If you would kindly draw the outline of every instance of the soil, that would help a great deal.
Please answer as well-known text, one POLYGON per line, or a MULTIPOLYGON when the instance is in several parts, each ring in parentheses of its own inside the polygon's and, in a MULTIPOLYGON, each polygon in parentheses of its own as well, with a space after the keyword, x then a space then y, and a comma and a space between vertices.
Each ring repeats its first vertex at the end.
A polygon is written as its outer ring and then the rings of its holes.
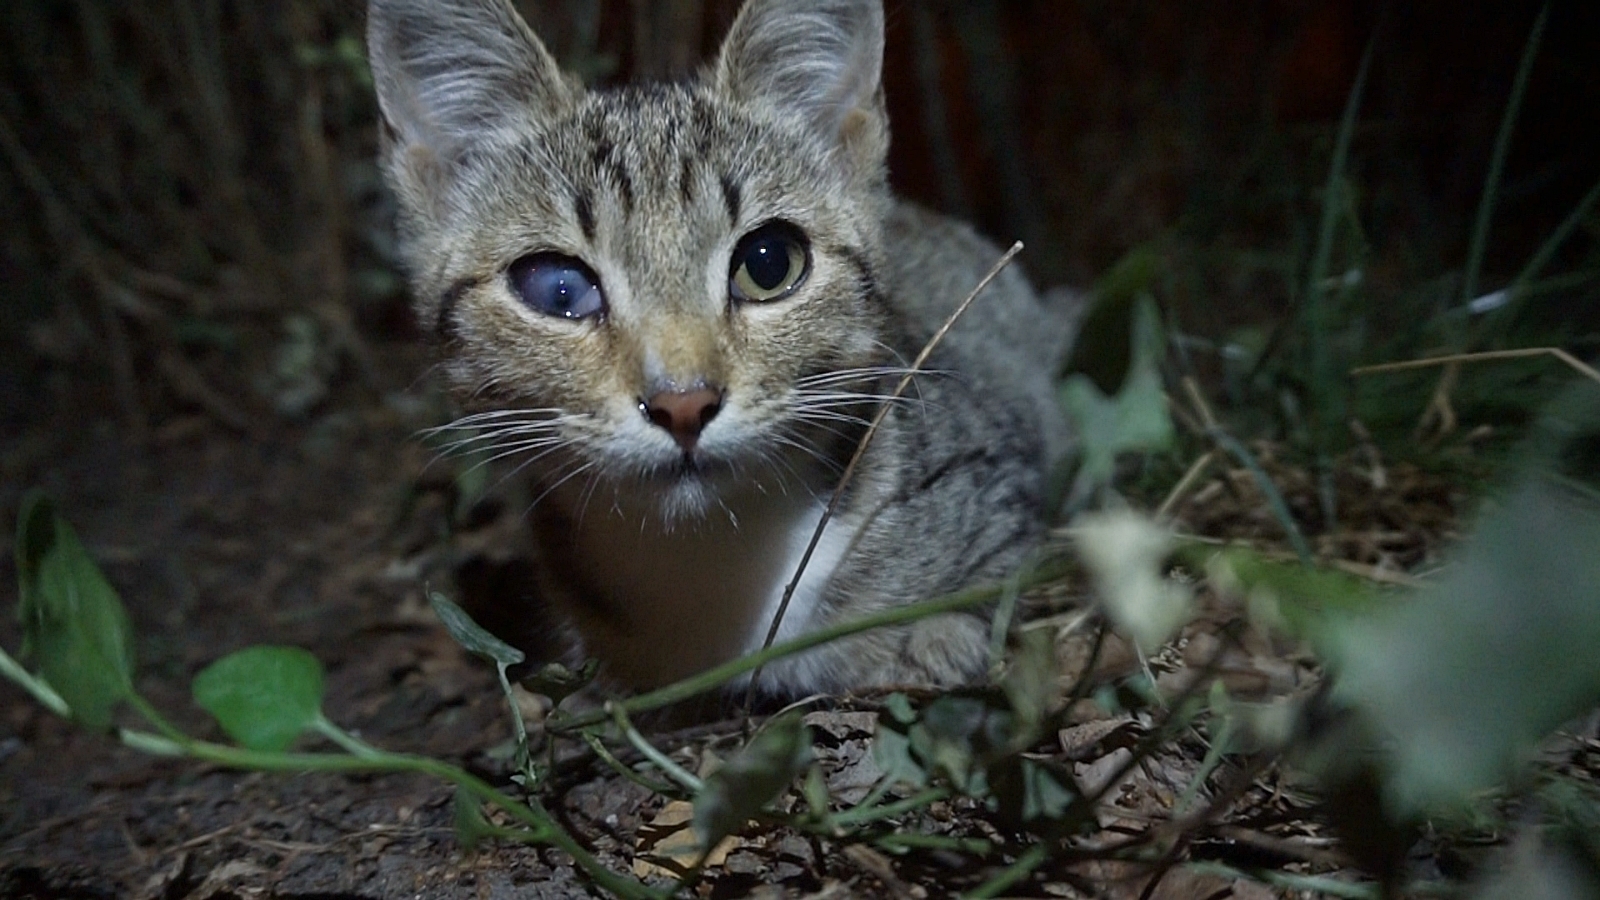
MULTIPOLYGON (((457 466, 440 462, 418 434, 445 414, 426 377, 428 352, 411 343, 376 343, 365 377, 344 377, 331 398, 301 419, 263 415, 243 430, 196 411, 167 411, 136 441, 99 379, 14 357, 0 371, 7 423, 0 435, 0 513, 10 525, 26 488, 47 490, 120 592, 137 631, 138 690, 191 735, 221 740, 217 727, 187 697, 189 680, 207 663, 257 643, 303 646, 327 667, 327 717, 376 746, 443 758, 508 789, 510 721, 492 668, 455 645, 426 606, 429 585, 451 590, 484 624, 529 643, 549 628, 526 602, 521 507, 510 484, 496 484, 470 505, 458 496, 457 466)), ((243 773, 146 755, 58 719, 7 682, 0 690, 0 896, 40 898, 495 898, 588 895, 595 891, 564 852, 491 841, 469 850, 457 843, 452 789, 423 777, 243 773)), ((994 870, 942 851, 892 859, 864 845, 842 847, 772 828, 743 836, 709 867, 698 896, 938 896, 975 885, 994 870)), ((577 839, 615 871, 658 876, 684 809, 588 760, 562 768, 544 799, 577 839)), ((1202 668, 1223 679, 1235 696, 1279 696, 1311 690, 1316 673, 1294 649, 1235 635, 1236 613, 1217 609, 1190 626, 1172 647, 1147 663, 1114 638, 1099 649, 1095 679, 1149 672, 1174 692, 1202 668)), ((1272 776, 1222 786, 1231 806, 1208 832, 1188 835, 1190 857, 1353 876, 1298 790, 1272 776)), ((1149 868, 1093 859, 1059 865, 1034 886, 1052 896, 1260 898, 1279 895, 1254 882, 1164 867, 1152 893, 1149 868)), ((1101 823, 1107 842, 1156 833, 1186 785, 1204 778, 1205 745, 1185 738, 1146 759, 1108 797, 1101 823)), ((1431 558, 1454 516, 1445 491, 1402 477, 1370 518, 1426 515, 1432 526, 1331 551, 1379 568, 1431 558)), ((809 717, 832 796, 859 795, 878 773, 867 750, 874 716, 871 700, 826 706, 809 717)), ((1092 712, 1061 733, 1053 756, 1082 784, 1106 783, 1151 731, 1148 718, 1092 712)), ((1177 512, 1199 529, 1249 535, 1272 527, 1245 473, 1224 473, 1177 512)), ((737 721, 656 737, 656 743, 691 769, 740 738, 737 721)), ((999 834, 980 808, 942 801, 906 828, 988 838, 999 834)), ((1059 643, 1064 672, 1085 669, 1089 640, 1059 643)), ((0 605, 15 603, 16 564, 0 554, 0 605)), ((0 616, 0 644, 14 651, 21 639, 14 619, 0 616)), ((1290 499, 1305 506, 1316 495, 1309 480, 1290 499)))
MULTIPOLYGON (((138 689, 192 734, 218 738, 217 727, 187 698, 187 682, 207 663, 231 651, 261 643, 306 646, 326 665, 328 717, 374 744, 449 759, 499 780, 510 727, 492 669, 458 649, 425 608, 424 584, 450 585, 454 568, 483 556, 452 537, 449 484, 427 469, 432 455, 415 437, 427 421, 426 391, 413 386, 427 359, 416 347, 378 348, 378 388, 352 389, 304 421, 272 420, 260 436, 244 436, 196 413, 159 423, 148 441, 132 442, 93 381, 40 370, 8 374, 9 423, 0 444, 7 547, 22 490, 37 486, 50 493, 120 591, 137 633, 138 689)), ((0 895, 27 897, 522 897, 581 893, 568 859, 533 848, 499 846, 466 853, 455 843, 450 789, 422 778, 244 774, 151 757, 60 720, 6 682, 0 696, 0 895)), ((0 556, 0 603, 14 609, 16 574, 10 552, 0 556)), ((0 619, 0 639, 13 653, 21 640, 13 615, 0 619)), ((575 789, 566 796, 571 808, 587 803, 602 820, 615 812, 575 789)))

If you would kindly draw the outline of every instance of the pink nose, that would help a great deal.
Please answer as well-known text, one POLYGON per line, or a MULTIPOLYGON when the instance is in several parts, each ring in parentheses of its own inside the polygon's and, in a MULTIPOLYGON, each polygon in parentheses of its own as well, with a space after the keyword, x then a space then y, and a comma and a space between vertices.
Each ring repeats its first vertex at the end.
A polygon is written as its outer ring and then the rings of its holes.
POLYGON ((703 388, 689 391, 663 391, 647 399, 643 405, 645 414, 651 422, 669 432, 686 453, 693 451, 702 432, 720 411, 722 398, 719 392, 703 388))

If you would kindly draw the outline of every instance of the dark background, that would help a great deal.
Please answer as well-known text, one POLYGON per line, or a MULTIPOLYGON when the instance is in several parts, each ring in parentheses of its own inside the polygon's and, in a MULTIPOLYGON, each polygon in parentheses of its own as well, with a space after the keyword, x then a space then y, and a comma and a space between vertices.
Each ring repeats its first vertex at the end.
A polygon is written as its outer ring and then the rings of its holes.
MULTIPOLYGON (((1227 3, 1115 2, 890 2, 886 79, 895 130, 892 177, 903 194, 971 219, 998 240, 1026 239, 1026 264, 1041 282, 1088 285, 1131 248, 1155 247, 1183 272, 1162 297, 1185 328, 1213 336, 1288 314, 1287 272, 1304 268, 1337 121, 1369 39, 1376 54, 1350 163, 1371 277, 1379 293, 1460 270, 1496 130, 1537 5, 1522 3, 1342 3, 1284 0, 1227 3)), ((370 364, 371 344, 410 339, 383 197, 372 163, 374 110, 360 57, 361 7, 349 0, 289 0, 274 5, 205 0, 12 0, 0 14, 0 325, 5 429, 26 428, 29 405, 88 403, 114 402, 124 423, 150 425, 197 406, 249 418, 274 406, 299 416, 319 403, 274 401, 271 372, 289 316, 308 315, 341 376, 370 364)), ((1503 283, 1564 217, 1600 171, 1600 80, 1596 80, 1600 6, 1556 1, 1513 144, 1489 246, 1487 288, 1503 283)), ((541 0, 522 7, 563 60, 599 83, 640 75, 679 75, 712 51, 738 6, 735 0, 541 0)))

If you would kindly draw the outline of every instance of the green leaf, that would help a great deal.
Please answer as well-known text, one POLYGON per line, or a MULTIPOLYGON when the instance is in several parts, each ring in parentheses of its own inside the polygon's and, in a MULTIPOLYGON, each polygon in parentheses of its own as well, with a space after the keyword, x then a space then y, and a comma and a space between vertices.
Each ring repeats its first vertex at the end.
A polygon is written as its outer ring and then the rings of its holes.
POLYGON ((459 606, 437 592, 430 592, 430 603, 436 614, 454 639, 464 648, 470 652, 493 661, 503 668, 524 662, 525 654, 492 634, 480 626, 459 606))
POLYGON ((906 694, 899 692, 894 692, 884 699, 884 712, 895 722, 901 725, 909 725, 917 720, 918 715, 906 694))
POLYGON ((1056 665, 1056 649, 1053 631, 1049 629, 1023 630, 1019 636, 1019 645, 1005 674, 1002 686, 1016 716, 1014 741, 1019 748, 1036 742, 1043 724, 1061 698, 1061 688, 1056 665))
POLYGON ((1062 403, 1081 437, 1080 450, 1083 459, 1074 493, 1080 494, 1087 488, 1110 483, 1118 454, 1133 451, 1151 451, 1167 448, 1175 435, 1163 390, 1160 368, 1164 345, 1158 315, 1153 301, 1146 297, 1136 304, 1132 344, 1132 360, 1121 388, 1114 397, 1107 397, 1088 376, 1074 375, 1067 379, 1061 390, 1062 403))
POLYGON ((711 848, 740 827, 805 771, 812 761, 812 741, 810 731, 798 715, 786 715, 770 722, 740 751, 707 778, 694 800, 693 822, 705 848, 711 848))
POLYGON ((1165 267, 1162 249, 1149 243, 1132 248, 1098 280, 1090 294, 1091 304, 1084 317, 1063 374, 1080 374, 1090 379, 1102 391, 1109 392, 1125 381, 1129 367, 1136 305, 1148 294, 1165 267))
POLYGON ((577 672, 559 663, 550 663, 531 675, 520 680, 520 684, 528 691, 546 696, 557 706, 567 697, 583 689, 593 681, 598 669, 598 659, 587 659, 577 672))
POLYGON ((192 690, 196 703, 216 718, 226 733, 244 747, 261 751, 283 751, 302 733, 315 727, 322 717, 323 668, 313 655, 302 648, 259 646, 238 651, 211 664, 194 679, 192 690))
POLYGON ((132 676, 134 660, 129 619, 116 593, 70 527, 43 494, 35 492, 24 497, 17 531, 16 560, 19 577, 19 615, 24 636, 22 657, 35 663, 43 680, 64 700, 76 721, 93 730, 108 730, 115 706, 133 693, 132 676))
POLYGON ((1180 548, 1176 556, 1196 570, 1205 571, 1219 588, 1246 599, 1252 619, 1265 626, 1284 630, 1321 648, 1328 633, 1338 622, 1369 615, 1385 606, 1385 596, 1370 583, 1338 570, 1268 559, 1251 550, 1235 547, 1219 550, 1213 546, 1194 544, 1180 548))
POLYGON ((873 758, 889 784, 907 784, 919 788, 927 786, 929 774, 911 752, 910 738, 905 730, 905 723, 897 723, 890 719, 887 711, 880 716, 872 746, 873 758))
POLYGON ((989 778, 997 804, 997 812, 1008 822, 1018 825, 1030 825, 1060 821, 1078 796, 1070 786, 1071 778, 1043 762, 1020 756, 1012 756, 998 762, 990 771, 989 778))
POLYGON ((972 692, 942 695, 931 702, 922 710, 922 720, 909 729, 911 751, 919 757, 930 771, 943 776, 956 788, 972 796, 985 796, 988 792, 986 769, 993 760, 1010 753, 1021 736, 1017 718, 1002 698, 992 693, 972 692))
POLYGON ((1514 492, 1483 523, 1445 579, 1391 615, 1344 623, 1336 635, 1337 699, 1362 711, 1380 732, 1393 738, 1394 777, 1389 796, 1401 810, 1417 810, 1460 801, 1502 777, 1542 735, 1593 707, 1600 690, 1600 502, 1553 477, 1534 477, 1514 492))
POLYGON ((1080 557, 1094 580, 1098 598, 1118 631, 1132 638, 1142 652, 1152 653, 1190 620, 1195 610, 1191 588, 1165 575, 1165 562, 1175 542, 1171 529, 1142 514, 1126 509, 1114 509, 1081 515, 1076 521, 1076 539, 1080 557))

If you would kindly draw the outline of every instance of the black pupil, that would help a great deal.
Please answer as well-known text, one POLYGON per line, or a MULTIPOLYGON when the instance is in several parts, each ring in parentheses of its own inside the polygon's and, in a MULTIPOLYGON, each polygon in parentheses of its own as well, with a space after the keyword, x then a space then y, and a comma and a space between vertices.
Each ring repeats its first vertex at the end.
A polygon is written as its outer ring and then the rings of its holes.
POLYGON ((750 280, 764 290, 774 290, 783 286, 788 277, 791 264, 787 240, 777 235, 757 238, 749 247, 744 262, 750 280))

